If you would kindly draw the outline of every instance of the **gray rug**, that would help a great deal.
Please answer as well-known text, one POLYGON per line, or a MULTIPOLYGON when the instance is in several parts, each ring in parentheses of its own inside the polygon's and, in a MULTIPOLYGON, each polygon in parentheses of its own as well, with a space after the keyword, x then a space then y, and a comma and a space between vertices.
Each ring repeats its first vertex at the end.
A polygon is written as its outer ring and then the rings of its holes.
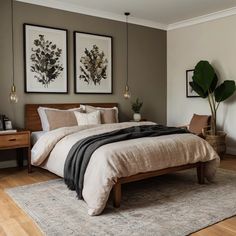
POLYGON ((82 236, 99 235, 97 236, 113 235, 117 236, 126 235, 132 236, 143 235, 167 236, 186 235, 223 220, 229 217, 236 215, 236 174, 232 172, 219 169, 215 183, 203 185, 197 185, 196 174, 194 170, 186 171, 159 177, 126 185, 124 185, 123 190, 122 204, 120 209, 113 209, 111 199, 102 215, 94 217, 88 216, 86 205, 83 201, 77 200, 75 192, 68 190, 61 179, 49 181, 41 183, 8 189, 6 191, 19 206, 36 221, 43 233, 49 236, 55 235, 59 236, 76 235, 82 236))

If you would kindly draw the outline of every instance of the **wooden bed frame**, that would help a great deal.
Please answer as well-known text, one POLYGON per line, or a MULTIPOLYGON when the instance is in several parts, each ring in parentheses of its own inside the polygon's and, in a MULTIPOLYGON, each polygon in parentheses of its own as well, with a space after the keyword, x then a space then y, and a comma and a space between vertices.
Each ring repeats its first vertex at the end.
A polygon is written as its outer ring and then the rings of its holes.
MULTIPOLYGON (((162 175, 188 169, 195 168, 197 169, 197 175, 199 184, 204 184, 204 174, 205 162, 199 162, 197 163, 180 166, 168 168, 160 170, 142 173, 137 174, 132 176, 119 178, 113 188, 113 203, 114 207, 120 207, 121 197, 121 185, 127 183, 133 182, 145 179, 162 175)), ((61 109, 69 109, 78 107, 81 105, 78 103, 67 103, 63 104, 25 104, 25 129, 32 131, 38 131, 42 130, 41 123, 37 110, 39 106, 61 109)), ((86 105, 90 105, 95 107, 99 107, 110 108, 119 105, 116 103, 80 103, 86 105)))

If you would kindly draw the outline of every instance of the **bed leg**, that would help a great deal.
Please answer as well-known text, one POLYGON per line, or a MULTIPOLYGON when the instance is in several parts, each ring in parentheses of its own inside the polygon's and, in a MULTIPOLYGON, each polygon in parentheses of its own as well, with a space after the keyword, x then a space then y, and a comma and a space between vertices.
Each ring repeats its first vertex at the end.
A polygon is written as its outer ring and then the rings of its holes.
POLYGON ((120 207, 121 197, 121 184, 118 179, 117 183, 113 186, 113 205, 115 208, 119 208, 120 207))
POLYGON ((197 171, 198 183, 200 184, 204 184, 205 180, 204 182, 204 163, 202 162, 200 162, 198 168, 197 166, 197 171))

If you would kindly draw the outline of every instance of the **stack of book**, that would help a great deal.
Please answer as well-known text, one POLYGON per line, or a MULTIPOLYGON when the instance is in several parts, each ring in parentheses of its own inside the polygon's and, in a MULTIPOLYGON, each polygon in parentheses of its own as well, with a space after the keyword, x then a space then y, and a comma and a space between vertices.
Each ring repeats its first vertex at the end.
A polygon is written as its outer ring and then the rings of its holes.
POLYGON ((3 134, 14 133, 18 131, 15 129, 11 129, 13 130, 0 130, 0 134, 3 134))

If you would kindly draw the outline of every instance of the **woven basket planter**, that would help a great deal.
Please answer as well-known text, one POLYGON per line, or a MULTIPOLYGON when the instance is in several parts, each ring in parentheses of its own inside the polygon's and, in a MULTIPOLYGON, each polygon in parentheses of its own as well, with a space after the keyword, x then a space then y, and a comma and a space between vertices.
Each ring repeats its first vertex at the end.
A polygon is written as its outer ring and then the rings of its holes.
POLYGON ((222 131, 218 131, 217 134, 218 135, 214 135, 210 134, 210 131, 207 131, 205 134, 205 138, 207 142, 211 145, 221 158, 223 158, 223 157, 226 152, 226 140, 225 142, 226 137, 226 133, 222 131))

